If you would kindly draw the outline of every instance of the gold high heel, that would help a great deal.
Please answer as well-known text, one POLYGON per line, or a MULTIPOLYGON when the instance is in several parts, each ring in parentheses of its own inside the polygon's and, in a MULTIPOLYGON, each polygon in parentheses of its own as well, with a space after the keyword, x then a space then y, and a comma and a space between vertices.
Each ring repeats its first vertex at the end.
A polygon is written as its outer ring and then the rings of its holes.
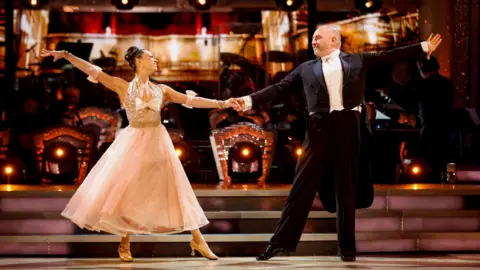
POLYGON ((206 258, 210 260, 218 260, 218 257, 209 249, 208 245, 201 245, 197 244, 193 239, 190 243, 191 250, 192 250, 191 256, 195 256, 195 251, 197 251, 201 256, 206 258))
POLYGON ((118 252, 121 262, 131 262, 133 261, 133 257, 132 257, 130 249, 130 245, 129 244, 124 246, 121 243, 118 248, 118 252))

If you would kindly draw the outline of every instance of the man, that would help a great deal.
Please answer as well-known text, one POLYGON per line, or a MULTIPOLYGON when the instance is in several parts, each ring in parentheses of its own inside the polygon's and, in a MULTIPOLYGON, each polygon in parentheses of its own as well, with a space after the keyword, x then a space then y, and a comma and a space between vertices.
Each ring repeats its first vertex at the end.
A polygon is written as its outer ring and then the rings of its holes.
POLYGON ((360 151, 362 143, 369 136, 360 136, 364 133, 368 135, 364 104, 364 86, 365 72, 367 68, 388 61, 404 59, 409 57, 418 59, 425 53, 431 54, 441 42, 440 35, 430 36, 426 42, 381 53, 348 54, 340 52, 341 40, 339 28, 331 25, 320 26, 315 32, 312 43, 317 59, 301 64, 280 82, 248 96, 235 99, 244 110, 288 94, 302 90, 294 85, 302 81, 309 116, 306 127, 306 136, 303 147, 304 152, 297 164, 293 185, 283 209, 279 224, 266 251, 257 257, 257 260, 267 260, 276 255, 295 251, 316 192, 318 192, 324 208, 330 212, 337 212, 337 227, 339 254, 344 261, 354 261, 356 256, 355 237, 355 209, 369 207, 373 201, 373 187, 370 177, 359 177, 359 173, 368 175, 360 155, 364 155, 366 151, 360 151))
POLYGON ((418 67, 422 79, 419 86, 419 111, 421 123, 420 136, 420 141, 421 153, 431 170, 429 177, 430 182, 439 183, 441 178, 441 173, 445 171, 447 160, 451 154, 453 146, 451 136, 452 132, 451 128, 451 123, 454 94, 454 87, 451 81, 447 78, 438 73, 440 67, 436 58, 432 56, 429 60, 425 59, 418 61, 418 67))

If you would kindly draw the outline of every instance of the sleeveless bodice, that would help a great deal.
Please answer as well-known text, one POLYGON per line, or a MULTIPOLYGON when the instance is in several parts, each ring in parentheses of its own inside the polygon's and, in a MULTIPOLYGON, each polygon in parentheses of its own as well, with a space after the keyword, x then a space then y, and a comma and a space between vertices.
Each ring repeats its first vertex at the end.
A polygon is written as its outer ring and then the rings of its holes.
POLYGON ((131 127, 135 127, 139 128, 144 127, 155 127, 161 124, 161 117, 160 110, 163 99, 163 91, 160 86, 155 85, 149 81, 145 83, 144 87, 150 88, 152 92, 152 96, 143 95, 142 98, 138 84, 138 80, 134 79, 129 84, 129 86, 123 102, 124 107, 131 127))

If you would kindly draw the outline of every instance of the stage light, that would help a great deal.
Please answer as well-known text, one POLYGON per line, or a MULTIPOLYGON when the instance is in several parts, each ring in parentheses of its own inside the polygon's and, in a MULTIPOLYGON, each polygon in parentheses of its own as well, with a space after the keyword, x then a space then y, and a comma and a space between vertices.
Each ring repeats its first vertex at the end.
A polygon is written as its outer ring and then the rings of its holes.
POLYGON ((380 0, 356 0, 355 2, 355 6, 360 12, 365 13, 372 13, 376 12, 380 9, 382 8, 382 1, 380 0))
POLYGON ((23 182, 25 178, 25 167, 21 160, 16 158, 8 158, 7 160, 3 160, 0 164, 1 171, 0 176, 0 184, 24 184, 23 182))
POLYGON ((416 175, 420 173, 421 171, 419 166, 413 166, 411 172, 412 170, 412 173, 416 175))
POLYGON ((111 2, 117 9, 122 10, 129 10, 133 9, 137 4, 138 6, 138 0, 112 0, 111 2))
POLYGON ((303 152, 301 148, 297 148, 295 152, 297 156, 301 156, 303 152))
POLYGON ((217 1, 218 0, 189 0, 189 5, 193 7, 197 10, 207 10, 211 8, 216 5, 217 1))
POLYGON ((30 9, 39 9, 48 4, 48 1, 46 0, 24 0, 23 3, 23 5, 30 9))
POLYGON ((9 176, 13 174, 14 170, 14 168, 10 165, 6 165, 4 168, 4 174, 7 176, 9 176))
POLYGON ((283 11, 294 11, 300 8, 304 3, 304 1, 302 0, 275 0, 275 1, 277 8, 283 11))
POLYGON ((246 182, 252 181, 256 182, 262 174, 262 150, 257 146, 250 142, 239 142, 229 149, 228 168, 228 174, 233 181, 246 182))
POLYGON ((53 142, 45 146, 43 157, 42 169, 43 181, 48 184, 75 184, 75 179, 78 178, 80 166, 78 162, 78 156, 85 150, 67 142, 53 142))
POLYGON ((424 160, 420 158, 406 158, 400 162, 400 163, 397 167, 397 183, 421 183, 426 182, 429 171, 429 169, 424 160))
POLYGON ((63 149, 61 148, 57 148, 55 152, 56 156, 59 157, 63 157, 65 153, 63 149))
POLYGON ((184 141, 180 141, 175 143, 174 144, 175 153, 185 167, 186 163, 191 162, 190 157, 191 159, 191 147, 184 141))

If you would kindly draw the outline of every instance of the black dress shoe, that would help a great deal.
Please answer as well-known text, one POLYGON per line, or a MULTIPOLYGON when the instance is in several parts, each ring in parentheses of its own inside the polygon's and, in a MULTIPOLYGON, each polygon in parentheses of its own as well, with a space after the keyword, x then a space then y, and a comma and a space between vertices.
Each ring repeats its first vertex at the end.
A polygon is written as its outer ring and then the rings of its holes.
POLYGON ((353 255, 342 255, 340 256, 342 261, 347 262, 352 262, 356 260, 356 257, 353 255))
POLYGON ((276 248, 270 245, 269 245, 264 253, 260 254, 256 259, 259 261, 265 261, 270 259, 275 256, 280 255, 280 256, 285 255, 289 256, 289 252, 286 249, 282 248, 276 248))

